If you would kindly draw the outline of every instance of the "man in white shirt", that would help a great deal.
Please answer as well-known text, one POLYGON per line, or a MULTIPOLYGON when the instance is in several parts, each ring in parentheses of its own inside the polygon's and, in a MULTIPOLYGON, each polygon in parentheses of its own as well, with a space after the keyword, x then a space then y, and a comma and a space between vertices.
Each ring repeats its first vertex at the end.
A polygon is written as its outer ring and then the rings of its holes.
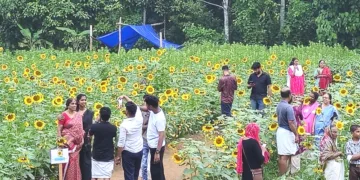
MULTIPOLYGON (((125 180, 137 180, 139 175, 143 151, 143 146, 142 129, 143 121, 142 114, 139 107, 130 99, 126 96, 122 96, 118 99, 124 99, 128 102, 125 104, 126 110, 126 114, 128 118, 123 120, 122 124, 120 125, 119 132, 119 137, 117 146, 118 146, 117 154, 115 159, 117 164, 121 164, 120 163, 122 159, 122 165, 124 170, 124 174, 125 180)), ((121 104, 118 105, 121 106, 121 104)))
POLYGON ((151 179, 156 180, 165 180, 164 168, 163 163, 163 157, 165 149, 165 137, 166 119, 163 111, 159 106, 159 100, 157 97, 149 95, 151 96, 146 97, 145 100, 147 110, 150 112, 147 130, 147 136, 148 146, 150 147, 151 159, 150 171, 151 173, 151 179))

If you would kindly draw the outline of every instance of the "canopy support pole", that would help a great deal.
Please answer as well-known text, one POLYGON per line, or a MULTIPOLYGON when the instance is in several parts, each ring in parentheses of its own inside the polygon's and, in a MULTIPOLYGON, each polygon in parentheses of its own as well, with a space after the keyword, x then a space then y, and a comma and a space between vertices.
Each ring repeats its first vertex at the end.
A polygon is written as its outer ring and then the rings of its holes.
POLYGON ((93 43, 93 38, 92 40, 93 34, 93 28, 91 24, 90 27, 90 43, 89 47, 90 51, 92 51, 93 43))
POLYGON ((163 48, 163 42, 162 33, 161 31, 159 35, 160 37, 160 48, 163 48))
POLYGON ((121 44, 122 46, 121 41, 121 31, 122 19, 120 16, 119 23, 119 41, 118 54, 120 54, 121 44))

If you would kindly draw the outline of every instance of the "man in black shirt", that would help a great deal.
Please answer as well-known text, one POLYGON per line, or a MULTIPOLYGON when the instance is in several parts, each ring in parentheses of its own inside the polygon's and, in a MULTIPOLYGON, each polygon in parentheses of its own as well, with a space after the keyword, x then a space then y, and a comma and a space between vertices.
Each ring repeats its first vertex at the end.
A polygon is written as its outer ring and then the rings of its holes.
POLYGON ((88 133, 95 136, 94 141, 92 155, 93 156, 92 163, 92 179, 106 179, 110 180, 112 173, 114 165, 114 142, 113 140, 116 136, 117 127, 108 122, 110 118, 111 114, 110 108, 106 107, 102 107, 100 110, 100 122, 92 125, 88 133))
POLYGON ((271 96, 272 94, 270 86, 271 86, 271 80, 270 76, 266 73, 262 71, 260 62, 254 62, 252 66, 252 70, 255 72, 250 75, 250 76, 248 80, 248 89, 252 88, 251 89, 251 94, 250 98, 251 102, 251 106, 253 110, 261 110, 265 108, 265 106, 263 102, 263 98, 267 96, 271 96))

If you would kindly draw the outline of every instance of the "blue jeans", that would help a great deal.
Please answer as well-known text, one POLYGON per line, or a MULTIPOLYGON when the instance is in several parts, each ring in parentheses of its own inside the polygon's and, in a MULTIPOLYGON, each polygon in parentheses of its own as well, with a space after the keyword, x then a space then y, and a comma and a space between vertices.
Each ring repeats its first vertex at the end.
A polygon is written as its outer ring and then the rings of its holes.
POLYGON ((138 180, 139 173, 141 164, 142 154, 143 152, 141 151, 137 153, 132 153, 128 151, 124 150, 122 153, 122 163, 124 172, 124 176, 125 180, 138 180))
POLYGON ((229 117, 231 117, 231 113, 232 103, 227 103, 221 102, 221 114, 225 115, 229 117))
POLYGON ((265 106, 262 99, 260 100, 249 99, 251 100, 251 108, 254 110, 262 110, 266 107, 265 106))
POLYGON ((150 149, 147 143, 145 142, 144 141, 143 148, 143 154, 141 163, 142 175, 142 179, 144 180, 148 180, 148 175, 147 171, 148 167, 148 155, 150 151, 150 149))

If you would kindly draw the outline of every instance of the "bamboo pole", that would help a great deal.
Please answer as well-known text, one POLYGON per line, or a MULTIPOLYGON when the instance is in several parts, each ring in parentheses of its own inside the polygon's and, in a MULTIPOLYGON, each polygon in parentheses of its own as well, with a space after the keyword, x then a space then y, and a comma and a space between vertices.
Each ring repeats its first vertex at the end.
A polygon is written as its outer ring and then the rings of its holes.
POLYGON ((93 32, 93 28, 91 24, 90 27, 90 51, 92 51, 93 43, 93 38, 92 40, 93 32))
POLYGON ((63 166, 62 168, 63 164, 59 164, 59 180, 63 180, 63 166))
POLYGON ((120 54, 121 44, 122 46, 121 42, 121 38, 122 40, 121 35, 121 31, 122 19, 120 16, 119 22, 118 26, 119 24, 119 41, 118 54, 120 54))
POLYGON ((160 35, 160 48, 163 48, 163 41, 162 37, 162 33, 161 31, 159 37, 160 35))

